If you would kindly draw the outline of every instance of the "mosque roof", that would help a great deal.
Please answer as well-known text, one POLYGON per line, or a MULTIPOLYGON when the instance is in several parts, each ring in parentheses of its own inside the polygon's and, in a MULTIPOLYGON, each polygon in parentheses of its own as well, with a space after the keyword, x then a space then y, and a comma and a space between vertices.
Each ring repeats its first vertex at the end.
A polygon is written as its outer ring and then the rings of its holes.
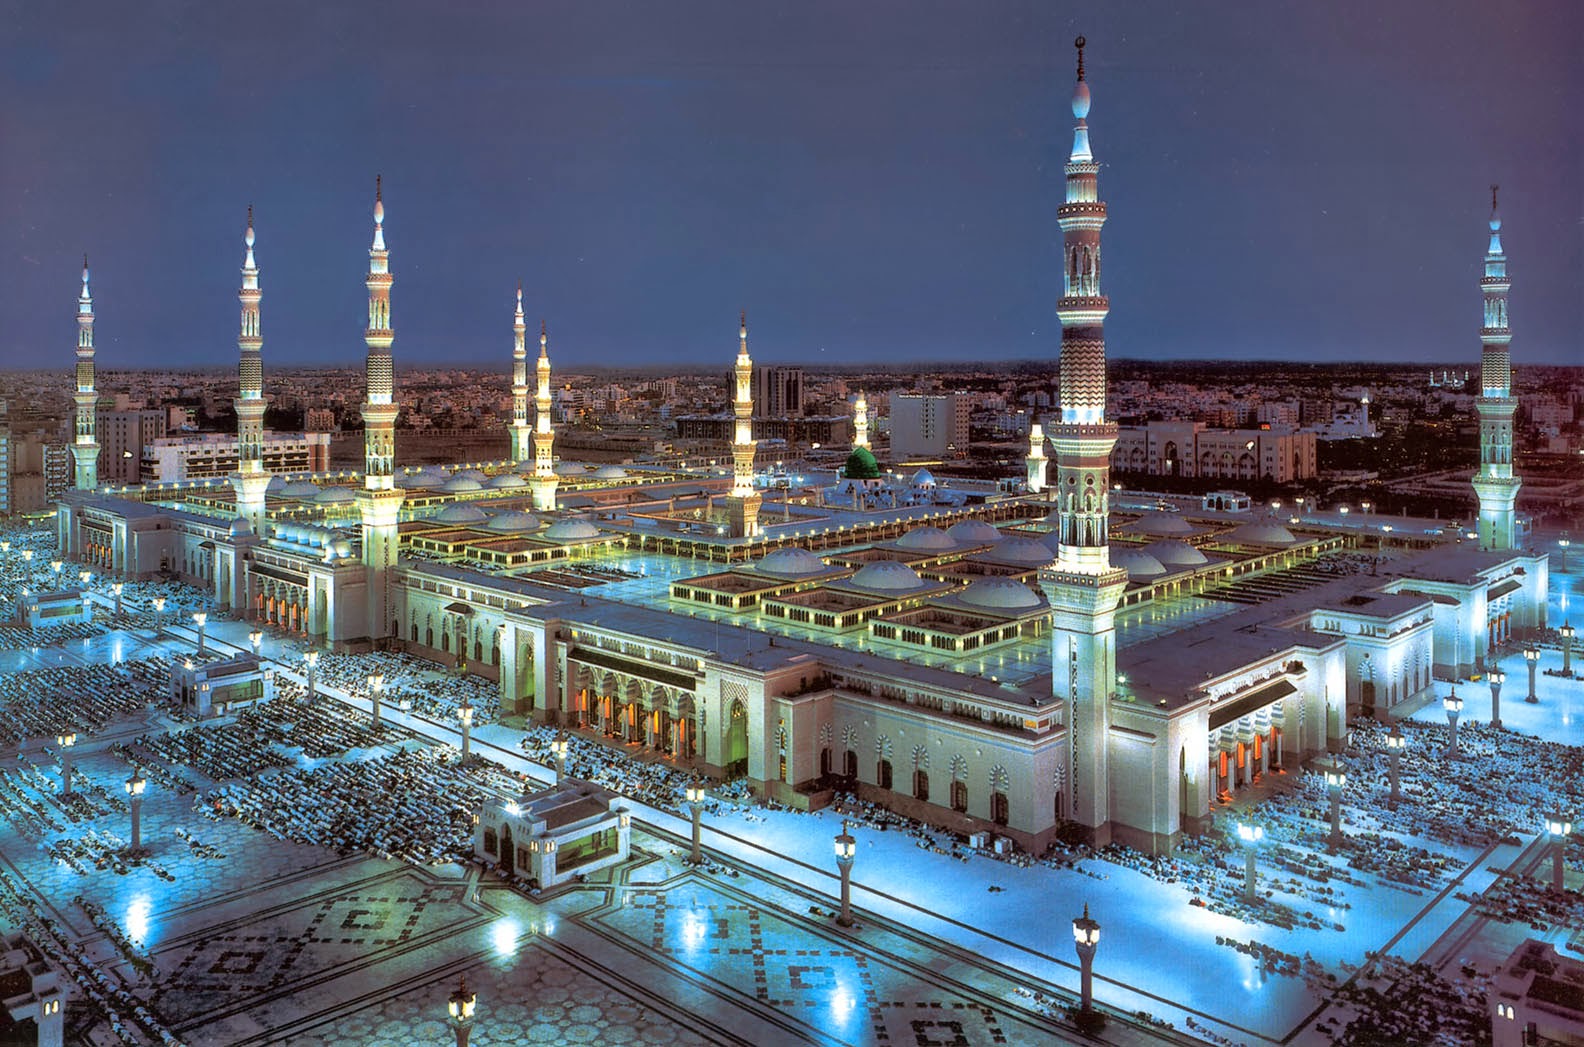
POLYGON ((447 481, 442 486, 442 490, 453 493, 474 492, 482 490, 482 485, 479 481, 466 476, 459 475, 447 481))
POLYGON ((579 519, 563 519, 552 524, 543 532, 543 537, 549 540, 561 542, 583 541, 599 537, 600 532, 597 527, 585 520, 579 519))
POLYGON ((961 521, 948 528, 945 533, 956 542, 969 545, 982 545, 1001 541, 1004 536, 996 527, 983 520, 972 519, 961 521))
POLYGON ((957 543, 943 530, 930 526, 921 526, 909 530, 894 543, 897 548, 913 551, 950 552, 958 548, 957 543))
POLYGON ((509 510, 492 516, 484 527, 492 532, 507 533, 521 533, 537 529, 540 525, 539 519, 531 514, 520 510, 509 510))
POLYGON ((315 502, 319 504, 344 504, 351 503, 355 498, 353 491, 345 487, 328 487, 318 491, 314 498, 315 502))
POLYGON ((911 568, 897 561, 883 560, 869 563, 863 567, 844 584, 871 591, 892 592, 904 592, 919 589, 927 584, 911 568))
POLYGON ((851 480, 871 480, 880 479, 882 474, 874 455, 865 447, 855 447, 848 457, 842 471, 843 478, 851 480))
POLYGON ((594 479, 609 480, 625 479, 628 475, 626 470, 619 466, 613 465, 605 465, 597 469, 594 474, 594 479))
POLYGON ((480 523, 486 520, 486 514, 476 506, 462 503, 452 503, 447 505, 428 519, 438 522, 457 524, 465 524, 480 523))
POLYGON ((1155 557, 1143 549, 1112 546, 1110 550, 1110 559, 1113 566, 1125 569, 1131 581, 1142 581, 1149 580, 1167 573, 1166 567, 1155 557))
POLYGON ((1236 528, 1227 535, 1227 539, 1234 542, 1270 545, 1290 545, 1297 542, 1295 536, 1284 526, 1266 521, 1251 521, 1236 528))
POLYGON ((1144 551, 1150 554, 1163 565, 1170 567, 1192 567, 1204 565, 1209 562, 1205 554, 1193 546, 1181 540, 1161 539, 1144 546, 1144 551))
POLYGON ((1024 537, 1015 537, 1004 540, 981 557, 998 562, 1031 567, 1040 567, 1051 563, 1055 556, 1053 550, 1041 541, 1024 537))
POLYGON ((774 550, 759 560, 754 568, 757 572, 787 578, 807 577, 824 573, 830 569, 824 561, 808 550, 798 547, 789 547, 774 550))
POLYGON ((1032 610, 1039 607, 1042 602, 1041 596, 1025 585, 1012 579, 997 577, 982 577, 973 581, 957 597, 964 604, 989 609, 1008 611, 1032 610))
POLYGON ((1177 536, 1191 534, 1195 531, 1193 526, 1176 514, 1161 512, 1147 512, 1132 524, 1132 530, 1141 534, 1161 536, 1177 536))
POLYGON ((490 479, 486 486, 492 489, 522 488, 527 485, 526 480, 517 474, 508 472, 500 474, 490 479))

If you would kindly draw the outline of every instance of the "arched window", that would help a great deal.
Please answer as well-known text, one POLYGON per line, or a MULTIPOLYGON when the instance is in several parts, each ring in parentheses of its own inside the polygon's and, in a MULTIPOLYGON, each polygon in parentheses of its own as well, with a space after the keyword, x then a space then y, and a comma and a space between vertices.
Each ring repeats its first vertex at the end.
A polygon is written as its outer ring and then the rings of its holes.
POLYGON ((914 771, 913 780, 913 794, 915 798, 924 801, 929 801, 929 780, 927 771, 920 769, 914 771))
POLYGON ((848 749, 844 755, 844 776, 850 779, 856 779, 858 774, 858 769, 857 756, 855 751, 848 749))
POLYGON ((1004 826, 1008 824, 1009 814, 1009 807, 1007 795, 1001 791, 994 791, 991 798, 991 820, 996 824, 1004 826))
POLYGON ((876 783, 882 789, 890 790, 893 786, 893 775, 892 764, 889 759, 880 759, 877 764, 876 783))
POLYGON ((967 784, 960 780, 954 780, 951 786, 950 803, 952 810, 960 812, 966 812, 968 807, 967 784))
POLYGON ((831 772, 831 749, 827 746, 821 748, 819 765, 820 771, 820 775, 823 777, 829 776, 831 772))

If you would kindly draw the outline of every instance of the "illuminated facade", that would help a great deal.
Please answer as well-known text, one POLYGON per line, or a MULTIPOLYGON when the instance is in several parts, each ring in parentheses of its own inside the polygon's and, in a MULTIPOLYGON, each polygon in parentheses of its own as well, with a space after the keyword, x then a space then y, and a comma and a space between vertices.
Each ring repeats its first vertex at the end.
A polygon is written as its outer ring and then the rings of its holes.
POLYGON ((1497 208, 1497 187, 1492 185, 1492 209, 1489 225, 1491 235, 1481 282, 1483 301, 1481 392, 1475 403, 1479 418, 1481 465, 1472 483, 1479 502, 1478 532, 1481 549, 1505 550, 1517 547, 1514 507, 1521 483, 1513 470, 1513 420, 1518 401, 1511 394, 1510 330, 1508 312, 1509 281, 1506 256, 1500 238, 1501 222, 1497 208))
POLYGON ((269 484, 269 474, 264 467, 264 418, 266 407, 262 386, 259 271, 254 256, 255 235, 251 205, 245 236, 246 251, 239 294, 241 309, 239 339, 239 396, 235 403, 238 428, 238 468, 231 480, 236 492, 238 516, 246 520, 255 537, 264 537, 267 525, 265 492, 269 484))
POLYGON ((854 406, 852 447, 857 448, 866 448, 870 447, 869 430, 868 403, 864 392, 860 391, 854 406))
POLYGON ((85 255, 77 313, 78 335, 76 352, 75 417, 75 438, 71 449, 75 462, 75 486, 77 490, 92 491, 99 485, 97 477, 99 446, 96 441, 96 422, 97 394, 95 386, 94 316, 89 284, 89 269, 85 255))
POLYGON ((734 368, 734 393, 733 404, 734 430, 732 446, 733 484, 727 500, 731 535, 735 537, 752 537, 760 532, 758 517, 762 498, 754 488, 754 462, 756 442, 752 434, 752 383, 753 365, 748 350, 746 320, 744 311, 740 316, 739 349, 734 368))

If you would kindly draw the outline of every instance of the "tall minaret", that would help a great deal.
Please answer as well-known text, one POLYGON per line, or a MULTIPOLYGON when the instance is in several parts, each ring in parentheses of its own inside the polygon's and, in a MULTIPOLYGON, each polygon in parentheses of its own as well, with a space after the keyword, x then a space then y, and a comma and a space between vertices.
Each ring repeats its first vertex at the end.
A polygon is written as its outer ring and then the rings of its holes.
POLYGON ((521 463, 528 460, 530 453, 530 437, 531 429, 528 419, 528 394, 525 341, 526 331, 522 301, 522 287, 519 282, 513 326, 514 340, 512 382, 513 406, 513 420, 511 426, 511 457, 514 462, 521 463))
POLYGON ((1046 490, 1048 461, 1045 451, 1046 440, 1041 423, 1036 422, 1031 425, 1029 453, 1026 458, 1027 478, 1027 488, 1030 493, 1038 494, 1046 490))
POLYGON ((759 534, 758 514, 762 497, 754 489, 754 469, 755 443, 752 436, 752 362, 748 352, 745 310, 740 315, 739 349, 734 368, 734 437, 732 445, 733 471, 733 485, 727 500, 732 537, 752 537, 759 534))
POLYGON ((251 205, 244 239, 246 247, 239 298, 241 305, 238 344, 240 352, 239 373, 239 395, 235 403, 238 428, 239 458, 238 472, 231 477, 236 493, 237 515, 247 521, 254 535, 261 539, 267 536, 266 492, 270 479, 263 466, 263 429, 266 406, 262 386, 259 273, 254 254, 255 235, 251 205))
POLYGON ((541 320, 540 354, 536 365, 537 381, 535 404, 536 416, 533 440, 534 472, 530 483, 535 511, 553 511, 556 507, 556 490, 559 482, 553 464, 553 447, 554 437, 551 414, 552 403, 550 386, 551 366, 548 354, 548 342, 546 324, 541 320))
POLYGON ((1127 573, 1109 563, 1107 526, 1110 455, 1118 428, 1105 420, 1106 383, 1103 323, 1110 306, 1100 287, 1100 235, 1107 209, 1097 196, 1097 166, 1091 153, 1086 120, 1091 101, 1083 64, 1084 37, 1077 37, 1077 81, 1071 108, 1077 120, 1072 151, 1066 167, 1066 196, 1057 213, 1064 244, 1064 292, 1056 307, 1062 326, 1060 366, 1060 418, 1051 439, 1056 455, 1055 500, 1058 512, 1057 563, 1040 571, 1039 581, 1052 609, 1053 695, 1067 702, 1071 773, 1065 802, 1069 819, 1089 829, 1097 846, 1111 840, 1108 758, 1110 700, 1116 681, 1114 613, 1127 582, 1127 573))
MULTIPOLYGON (((366 284, 368 292, 368 325, 366 331, 366 401, 360 412, 365 424, 365 473, 363 489, 357 493, 362 529, 362 564, 368 569, 366 637, 377 640, 393 633, 388 602, 389 575, 398 557, 398 516, 405 492, 394 486, 394 424, 399 410, 393 400, 392 332, 389 297, 392 278, 388 270, 388 255, 383 236, 384 212, 380 179, 376 179, 375 225, 366 284)), ((354 630, 342 635, 358 636, 354 630)))
POLYGON ((854 448, 865 447, 870 447, 869 430, 868 406, 865 392, 861 390, 854 406, 853 428, 854 434, 852 443, 854 448))
POLYGON ((1501 222, 1497 208, 1497 186, 1493 185, 1490 239, 1481 282, 1484 306, 1481 395, 1475 400, 1480 422, 1481 466, 1471 482, 1479 501, 1478 537, 1481 549, 1505 550, 1517 547, 1514 507, 1521 483, 1513 471, 1513 419, 1518 401, 1511 396, 1510 333, 1507 298, 1510 287, 1504 250, 1500 238, 1501 222))
POLYGON ((79 490, 93 490, 97 488, 97 466, 100 447, 96 441, 96 416, 97 396, 95 381, 93 326, 94 322, 93 305, 89 287, 89 268, 85 254, 82 273, 82 285, 78 303, 78 339, 76 351, 75 436, 71 450, 75 460, 75 488, 79 490))

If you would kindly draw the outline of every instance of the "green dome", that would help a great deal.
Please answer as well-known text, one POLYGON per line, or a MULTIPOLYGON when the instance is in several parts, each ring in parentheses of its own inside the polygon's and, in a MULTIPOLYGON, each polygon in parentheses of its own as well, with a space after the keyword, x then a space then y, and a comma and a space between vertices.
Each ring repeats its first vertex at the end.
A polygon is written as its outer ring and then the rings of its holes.
POLYGON ((843 478, 851 480, 875 480, 881 478, 881 471, 873 454, 865 447, 854 448, 843 467, 843 478))

